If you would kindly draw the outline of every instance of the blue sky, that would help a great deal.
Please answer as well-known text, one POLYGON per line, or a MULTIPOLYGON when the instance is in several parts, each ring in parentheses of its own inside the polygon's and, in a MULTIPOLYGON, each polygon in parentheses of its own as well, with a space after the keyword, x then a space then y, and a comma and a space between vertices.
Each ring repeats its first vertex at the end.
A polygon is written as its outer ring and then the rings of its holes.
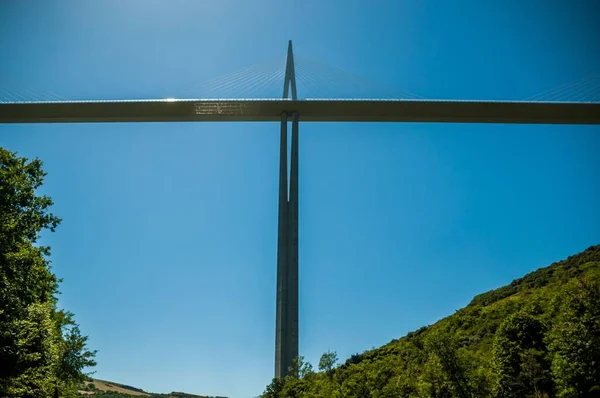
MULTIPOLYGON (((273 375, 274 363, 278 130, 275 124, 145 124, 0 125, 0 145, 25 156, 42 158, 48 175, 43 191, 55 200, 54 212, 65 220, 56 233, 44 235, 44 242, 51 245, 54 271, 64 279, 60 304, 74 312, 93 349, 99 349, 96 376, 158 392, 181 391, 237 397, 258 396, 273 375)), ((380 345, 449 314, 468 303, 471 297, 600 242, 600 159, 600 127, 409 124, 306 124, 300 127, 300 352, 315 366, 322 351, 336 350, 341 358, 380 345)), ((109 1, 0 2, 0 87, 21 87, 71 98, 133 98, 177 96, 206 81, 285 54, 288 39, 292 38, 298 54, 427 98, 488 99, 521 99, 600 71, 596 1, 440 1, 436 2, 320 0, 198 1, 109 1)))

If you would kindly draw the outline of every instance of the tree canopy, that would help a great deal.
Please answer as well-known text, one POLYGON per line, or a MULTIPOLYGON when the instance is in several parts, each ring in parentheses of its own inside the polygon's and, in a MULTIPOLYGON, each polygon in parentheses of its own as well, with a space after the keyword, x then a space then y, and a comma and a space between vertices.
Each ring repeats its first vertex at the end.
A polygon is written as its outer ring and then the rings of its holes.
POLYGON ((87 349, 87 336, 82 335, 72 313, 58 308, 57 301, 59 279, 52 273, 50 265, 50 248, 36 244, 43 230, 55 231, 61 220, 49 211, 53 203, 48 196, 38 195, 37 190, 42 186, 45 176, 40 159, 28 160, 0 147, 0 396, 50 397, 56 394, 63 396, 76 396, 77 387, 85 378, 84 370, 95 365, 95 352, 87 349))

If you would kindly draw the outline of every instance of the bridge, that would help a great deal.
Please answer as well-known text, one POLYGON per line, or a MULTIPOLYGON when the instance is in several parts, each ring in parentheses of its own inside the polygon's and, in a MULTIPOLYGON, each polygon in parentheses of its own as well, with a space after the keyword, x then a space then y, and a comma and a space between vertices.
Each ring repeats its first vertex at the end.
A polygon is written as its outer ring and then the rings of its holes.
POLYGON ((288 45, 284 71, 271 74, 262 71, 255 76, 247 71, 217 81, 213 86, 232 88, 241 92, 252 92, 251 88, 283 80, 283 94, 281 98, 184 98, 105 100, 70 100, 51 96, 30 100, 25 96, 0 89, 0 123, 75 123, 120 122, 280 122, 280 143, 276 323, 275 362, 275 377, 282 377, 288 374, 294 358, 298 356, 298 147, 299 121, 308 122, 425 122, 448 123, 510 123, 533 124, 600 124, 600 103, 594 96, 600 93, 600 87, 595 86, 600 79, 594 78, 581 81, 550 91, 545 102, 538 97, 517 101, 436 100, 419 98, 351 99, 298 98, 296 77, 305 80, 315 75, 317 68, 309 69, 308 75, 297 73, 291 40, 288 45), (291 120, 291 157, 288 165, 288 124, 291 120))
POLYGON ((0 123, 135 122, 275 122, 280 120, 281 111, 297 111, 302 117, 302 122, 430 122, 453 123, 509 123, 532 124, 600 124, 600 104, 590 103, 525 102, 491 101, 411 100, 358 100, 336 99, 330 100, 316 99, 312 100, 252 99, 158 99, 154 100, 109 101, 80 101, 13 103, 0 104, 0 123))

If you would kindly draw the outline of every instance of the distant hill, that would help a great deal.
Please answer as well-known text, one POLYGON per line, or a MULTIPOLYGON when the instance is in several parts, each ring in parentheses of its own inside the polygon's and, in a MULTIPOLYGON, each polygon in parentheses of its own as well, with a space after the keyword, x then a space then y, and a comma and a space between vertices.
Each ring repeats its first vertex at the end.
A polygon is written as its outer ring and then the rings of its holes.
POLYGON ((99 395, 102 393, 113 393, 118 395, 113 396, 119 396, 118 394, 126 395, 130 397, 133 396, 148 396, 149 394, 140 389, 122 384, 98 379, 93 379, 93 381, 85 383, 85 389, 80 391, 80 395, 99 395))
POLYGON ((114 382, 97 379, 94 379, 85 383, 80 390, 78 395, 82 396, 104 398, 131 398, 136 396, 140 397, 157 398, 227 398, 225 397, 216 397, 190 394, 181 392, 173 392, 166 394, 150 393, 138 388, 127 385, 114 382))
POLYGON ((447 397, 600 397, 600 245, 595 245, 578 254, 528 274, 503 287, 478 295, 464 308, 432 325, 414 331, 379 348, 353 355, 338 367, 326 372, 314 372, 308 367, 301 367, 301 379, 290 378, 275 380, 267 387, 263 398, 295 397, 447 397))

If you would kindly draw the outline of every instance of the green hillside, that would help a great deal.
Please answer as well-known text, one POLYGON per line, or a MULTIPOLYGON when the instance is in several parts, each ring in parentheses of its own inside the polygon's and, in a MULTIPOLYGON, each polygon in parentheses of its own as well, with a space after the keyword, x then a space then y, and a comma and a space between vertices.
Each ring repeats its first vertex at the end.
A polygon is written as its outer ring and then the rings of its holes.
POLYGON ((600 397, 600 245, 595 245, 578 254, 531 273, 503 287, 476 296, 469 305, 435 324, 410 333, 379 348, 355 355, 333 369, 314 372, 311 365, 303 363, 301 357, 297 366, 298 378, 287 377, 283 380, 274 380, 266 389, 262 397, 338 397, 342 398, 445 397, 600 397))
POLYGON ((95 379, 91 379, 82 384, 78 394, 80 396, 85 396, 99 398, 133 398, 137 397, 154 398, 226 398, 191 394, 180 392, 173 392, 165 394, 151 393, 147 392, 142 389, 110 381, 95 379))

